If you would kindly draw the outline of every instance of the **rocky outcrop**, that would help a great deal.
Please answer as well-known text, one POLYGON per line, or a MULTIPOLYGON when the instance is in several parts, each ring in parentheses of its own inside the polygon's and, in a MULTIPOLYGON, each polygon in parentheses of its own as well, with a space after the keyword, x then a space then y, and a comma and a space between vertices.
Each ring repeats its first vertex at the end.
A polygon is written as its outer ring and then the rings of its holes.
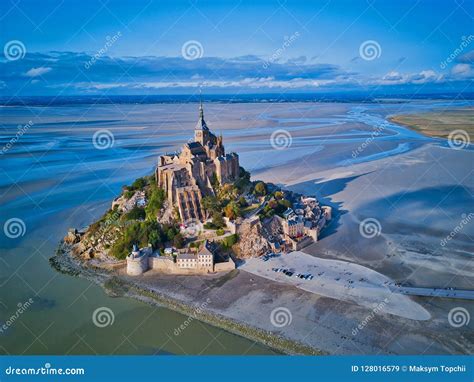
POLYGON ((238 235, 240 239, 236 246, 236 250, 238 257, 243 258, 248 258, 261 256, 265 254, 270 250, 270 246, 267 239, 264 235, 264 231, 262 226, 259 220, 256 219, 251 221, 246 222, 239 227, 238 235))
POLYGON ((74 244, 78 243, 80 241, 81 237, 77 230, 78 229, 69 229, 67 235, 63 238, 64 242, 71 245, 74 244))

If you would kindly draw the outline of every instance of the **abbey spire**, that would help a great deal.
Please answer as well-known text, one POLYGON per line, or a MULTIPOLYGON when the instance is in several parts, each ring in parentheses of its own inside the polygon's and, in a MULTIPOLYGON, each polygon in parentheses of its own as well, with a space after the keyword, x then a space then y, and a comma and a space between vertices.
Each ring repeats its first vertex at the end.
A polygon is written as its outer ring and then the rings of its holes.
POLYGON ((197 123, 195 127, 195 141, 201 143, 202 146, 206 145, 209 140, 209 128, 208 128, 204 118, 204 114, 202 100, 200 101, 199 114, 199 118, 197 123))

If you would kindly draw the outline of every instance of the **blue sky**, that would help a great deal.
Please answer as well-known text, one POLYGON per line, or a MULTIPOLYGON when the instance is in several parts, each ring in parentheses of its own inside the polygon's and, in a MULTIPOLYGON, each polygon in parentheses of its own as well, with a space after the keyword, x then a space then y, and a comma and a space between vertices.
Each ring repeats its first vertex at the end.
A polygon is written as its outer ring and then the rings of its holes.
POLYGON ((139 0, 129 1, 5 0, 0 3, 0 44, 4 53, 0 58, 0 95, 147 94, 189 94, 202 86, 208 93, 311 92, 319 93, 352 91, 389 93, 472 92, 474 75, 474 0, 442 1, 329 0, 315 1, 165 1, 139 0))

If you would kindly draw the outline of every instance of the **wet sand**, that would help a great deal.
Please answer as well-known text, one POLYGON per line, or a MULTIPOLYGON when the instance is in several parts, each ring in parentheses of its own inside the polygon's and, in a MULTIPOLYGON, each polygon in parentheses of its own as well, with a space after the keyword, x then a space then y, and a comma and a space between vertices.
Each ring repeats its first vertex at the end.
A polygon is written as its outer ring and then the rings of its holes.
MULTIPOLYGON (((111 298, 87 280, 57 274, 48 264, 48 259, 69 227, 82 227, 97 219, 108 207, 123 185, 151 172, 159 154, 175 150, 192 135, 197 115, 196 104, 179 105, 98 105, 94 107, 10 108, 4 112, 4 140, 13 135, 18 125, 33 118, 34 124, 2 161, 9 172, 0 180, 2 216, 22 218, 26 225, 26 235, 15 241, 0 237, 2 249, 0 276, 2 291, 16 291, 0 294, 0 309, 6 318, 14 314, 18 304, 33 296, 39 299, 38 307, 24 313, 21 320, 36 335, 42 334, 41 343, 20 323, 2 334, 2 353, 43 354, 47 353, 152 354, 156 352, 191 354, 268 353, 272 350, 197 321, 192 322, 185 335, 174 338, 172 332, 186 317, 165 309, 157 309, 127 298, 111 298), (93 311, 101 305, 112 308, 116 316, 115 324, 101 332, 100 339, 91 319, 93 311), (94 150, 91 139, 93 132, 102 128, 110 129, 115 135, 115 145, 107 150, 94 150), (122 338, 131 328, 137 328, 127 342, 122 338)), ((226 151, 237 151, 243 166, 252 172, 253 178, 270 181, 306 194, 316 194, 323 204, 334 206, 334 218, 317 243, 304 249, 308 253, 322 258, 349 261, 366 267, 396 281, 415 286, 473 288, 472 247, 474 222, 464 225, 445 246, 440 243, 458 226, 473 204, 472 149, 454 150, 441 140, 427 137, 386 120, 389 115, 430 111, 451 102, 421 101, 401 104, 218 104, 206 105, 205 113, 209 126, 217 133, 223 132, 226 151), (369 240, 359 234, 359 223, 370 216, 381 223, 381 234, 369 240), (291 144, 282 150, 274 150, 269 137, 277 129, 286 129, 292 136, 291 144)), ((473 302, 425 297, 408 297, 429 312, 431 319, 424 321, 411 320, 387 314, 378 314, 353 337, 352 329, 371 315, 373 309, 279 284, 242 271, 222 288, 213 289, 214 304, 221 304, 225 314, 272 330, 269 315, 275 307, 287 307, 293 314, 293 324, 274 331, 334 354, 394 353, 411 354, 472 353, 474 320, 458 330, 448 324, 448 312, 455 307, 464 307, 473 314, 473 302)), ((197 292, 205 280, 177 279, 185 297, 197 292)))

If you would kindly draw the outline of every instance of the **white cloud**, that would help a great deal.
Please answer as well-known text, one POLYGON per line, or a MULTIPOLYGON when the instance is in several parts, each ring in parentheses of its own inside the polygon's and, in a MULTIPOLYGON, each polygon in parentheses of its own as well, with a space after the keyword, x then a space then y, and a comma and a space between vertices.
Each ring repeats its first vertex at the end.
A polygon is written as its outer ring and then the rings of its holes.
POLYGON ((50 67, 39 67, 37 68, 33 68, 29 70, 25 73, 25 76, 30 77, 37 77, 45 74, 51 71, 53 69, 50 67))
POLYGON ((393 71, 392 71, 388 73, 382 78, 382 80, 389 81, 397 81, 402 80, 403 77, 402 76, 399 72, 393 71))
POLYGON ((375 80, 374 83, 382 85, 419 84, 431 83, 435 82, 439 82, 443 80, 443 76, 439 74, 432 70, 424 70, 417 73, 407 73, 403 74, 395 71, 392 71, 388 73, 379 80, 375 80))
POLYGON ((456 64, 452 69, 451 73, 452 73, 454 77, 465 78, 467 78, 474 77, 474 70, 470 64, 456 64))

